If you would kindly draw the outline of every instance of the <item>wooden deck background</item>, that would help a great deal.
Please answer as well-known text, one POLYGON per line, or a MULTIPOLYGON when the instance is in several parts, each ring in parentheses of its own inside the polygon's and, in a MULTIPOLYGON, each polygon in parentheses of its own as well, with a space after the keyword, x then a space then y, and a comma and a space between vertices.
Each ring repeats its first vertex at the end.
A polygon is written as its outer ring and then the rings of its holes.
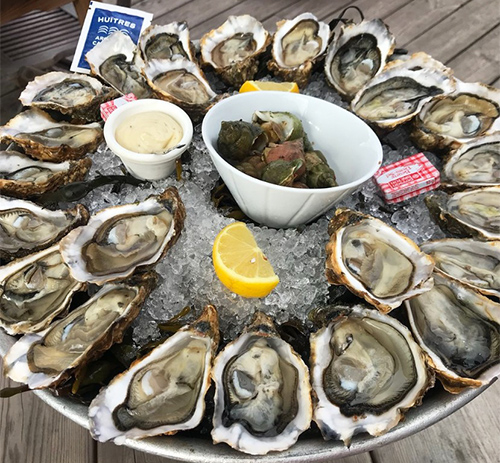
MULTIPOLYGON (((478 81, 500 87, 500 0, 490 0, 244 0, 142 0, 132 2, 134 7, 154 13, 154 23, 160 24, 183 20, 188 22, 193 40, 219 25, 231 14, 251 14, 263 22, 268 29, 273 31, 277 20, 293 17, 301 12, 310 11, 323 20, 329 21, 350 4, 360 7, 368 19, 380 17, 387 23, 397 39, 397 46, 407 48, 411 51, 424 51, 453 68, 457 77, 467 81, 478 81)), ((0 401, 0 463, 168 463, 167 460, 110 444, 98 444, 92 440, 88 432, 51 409, 31 393, 25 393, 18 397, 0 401)), ((426 430, 404 440, 372 452, 336 461, 349 463, 500 463, 500 383, 497 382, 478 398, 455 414, 426 430)), ((65 38, 25 52, 21 59, 11 47, 9 56, 5 51, 15 33, 24 34, 34 43, 38 31, 29 26, 38 13, 33 13, 28 19, 22 18, 9 27, 0 28, 1 61, 0 96, 1 124, 21 110, 17 98, 20 92, 15 73, 20 65, 39 65, 63 49, 72 49, 76 43, 77 36, 66 14, 57 11, 48 13, 56 25, 64 20, 66 31, 56 33, 65 38)), ((0 379, 0 388, 8 384, 4 379, 0 379)))

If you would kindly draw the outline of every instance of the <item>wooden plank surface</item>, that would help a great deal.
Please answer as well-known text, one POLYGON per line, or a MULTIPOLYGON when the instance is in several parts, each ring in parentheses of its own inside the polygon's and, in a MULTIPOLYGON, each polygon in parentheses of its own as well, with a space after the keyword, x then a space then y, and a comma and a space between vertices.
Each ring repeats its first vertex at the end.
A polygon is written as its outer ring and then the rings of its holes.
POLYGON ((372 452, 375 461, 382 463, 496 463, 500 461, 500 415, 499 411, 500 397, 500 381, 499 380, 486 391, 467 405, 449 417, 429 428, 415 435, 393 444, 381 448, 372 452))
MULTIPOLYGON (((5 463, 93 463, 95 459, 95 445, 87 430, 74 423, 44 403, 31 392, 27 392, 9 399, 0 399, 0 462, 5 463)), ((0 388, 17 385, 4 379, 1 371, 2 367, 0 361, 0 388)))

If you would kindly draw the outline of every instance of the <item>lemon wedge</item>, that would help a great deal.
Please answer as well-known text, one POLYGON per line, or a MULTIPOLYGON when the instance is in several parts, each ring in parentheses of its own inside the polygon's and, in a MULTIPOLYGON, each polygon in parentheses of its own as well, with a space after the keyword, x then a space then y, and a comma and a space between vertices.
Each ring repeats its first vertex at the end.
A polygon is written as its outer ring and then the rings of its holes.
POLYGON ((278 82, 256 81, 251 81, 251 80, 243 83, 239 91, 241 93, 253 91, 261 91, 259 90, 268 91, 270 90, 275 91, 281 91, 288 92, 299 93, 299 89, 297 83, 293 82, 284 82, 276 83, 278 82))
POLYGON ((251 298, 259 298, 267 296, 279 282, 279 278, 274 272, 272 266, 257 244, 250 230, 241 222, 235 222, 222 229, 215 239, 213 247, 213 262, 216 274, 222 283, 231 291, 244 297, 251 298))

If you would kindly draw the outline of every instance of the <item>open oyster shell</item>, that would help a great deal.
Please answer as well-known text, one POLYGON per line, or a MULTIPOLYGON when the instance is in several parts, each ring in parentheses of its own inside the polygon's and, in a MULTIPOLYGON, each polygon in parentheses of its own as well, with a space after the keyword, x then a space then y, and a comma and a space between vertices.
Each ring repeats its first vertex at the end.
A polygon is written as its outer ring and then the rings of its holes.
POLYGON ((242 15, 240 16, 231 16, 218 28, 204 35, 200 41, 200 47, 202 64, 209 64, 219 73, 224 81, 230 85, 237 86, 248 80, 252 79, 258 70, 258 56, 265 51, 270 41, 269 35, 260 22, 250 15, 242 15))
POLYGON ((72 229, 87 222, 89 215, 84 206, 78 205, 72 209, 51 211, 28 201, 0 196, 0 259, 10 259, 23 256, 48 247, 55 243, 72 229))
POLYGON ((189 325, 184 327, 153 350, 146 356, 134 362, 128 370, 114 378, 107 387, 101 390, 89 407, 90 429, 93 438, 102 442, 112 440, 118 444, 122 444, 126 438, 140 438, 163 434, 174 434, 178 431, 195 428, 200 422, 205 411, 205 396, 210 384, 210 376, 212 360, 218 345, 219 337, 217 312, 213 306, 207 305, 199 319, 189 325))
POLYGON ((43 332, 25 335, 8 351, 4 358, 4 370, 6 375, 13 380, 28 385, 30 389, 54 387, 63 382, 89 362, 97 358, 113 344, 122 340, 124 332, 138 314, 143 303, 156 284, 156 273, 139 275, 133 282, 106 285, 84 304, 74 310, 62 319, 54 323, 43 332))
POLYGON ((431 258, 421 251, 417 245, 407 237, 378 219, 349 209, 337 209, 335 215, 330 221, 328 230, 330 239, 326 247, 326 275, 329 283, 347 286, 350 291, 377 307, 380 311, 386 313, 402 304, 404 300, 429 290, 433 285, 432 274, 434 264, 431 258))
POLYGON ((92 73, 100 77, 123 95, 133 93, 138 99, 150 97, 151 92, 141 73, 141 69, 144 64, 138 55, 136 46, 129 36, 120 31, 117 31, 105 38, 87 53, 85 57, 89 64, 92 73))
POLYGON ((378 18, 370 21, 365 20, 357 24, 350 24, 342 26, 339 36, 334 39, 329 46, 325 60, 325 73, 328 83, 334 87, 338 93, 350 100, 364 86, 383 69, 388 58, 393 52, 395 39, 384 22, 378 18))
POLYGON ((60 186, 69 183, 83 180, 92 164, 91 158, 85 158, 74 161, 67 161, 60 163, 53 163, 34 160, 28 156, 16 151, 9 150, 7 151, 0 151, 0 193, 21 198, 30 198, 56 189, 60 186))
POLYGON ((423 105, 418 115, 414 121, 414 126, 411 137, 422 150, 439 150, 448 148, 457 148, 463 143, 468 142, 479 136, 491 131, 500 130, 500 90, 480 83, 465 83, 457 80, 455 91, 448 95, 438 95, 423 105))
POLYGON ((427 196, 424 200, 433 218, 443 230, 459 237, 477 237, 483 240, 500 240, 500 186, 474 189, 448 195, 443 192, 435 192, 427 196))
POLYGON ((492 241, 486 242, 469 239, 445 239, 441 240, 431 241, 421 244, 421 249, 432 257, 435 263, 435 271, 440 272, 486 295, 500 297, 500 241, 492 241))
POLYGON ((173 22, 166 25, 152 25, 143 31, 139 40, 139 46, 143 58, 146 62, 152 59, 166 59, 173 60, 181 58, 187 59, 191 61, 195 61, 189 34, 189 30, 186 22, 173 22))
POLYGON ((442 275, 434 274, 435 284, 431 291, 405 302, 411 327, 417 341, 427 355, 427 362, 434 370, 446 390, 452 393, 458 393, 466 387, 479 387, 487 384, 500 375, 500 305, 481 295, 476 291, 442 275))
POLYGON ((229 344, 220 352, 215 361, 212 376, 216 386, 212 436, 215 443, 225 442, 237 450, 254 455, 264 455, 271 451, 285 450, 294 444, 302 432, 309 428, 312 416, 311 392, 308 369, 299 355, 294 352, 290 345, 280 338, 270 318, 261 312, 256 312, 252 323, 239 338, 229 344))
POLYGON ((406 60, 397 60, 388 64, 383 71, 375 77, 363 88, 357 93, 351 104, 351 109, 355 114, 369 122, 373 123, 382 128, 392 128, 413 118, 427 101, 436 95, 451 93, 455 87, 455 80, 451 77, 452 71, 441 63, 433 59, 427 54, 421 52, 413 55, 406 60))
POLYGON ((143 70, 145 76, 156 97, 173 103, 179 106, 191 114, 197 114, 205 112, 215 101, 217 94, 213 91, 200 68, 194 62, 184 59, 171 60, 159 59, 152 59, 147 64, 143 70))
POLYGON ((24 106, 30 106, 48 110, 55 110, 67 115, 71 116, 73 122, 100 121, 100 104, 118 96, 117 92, 113 89, 103 85, 95 78, 82 74, 54 71, 37 77, 26 86, 19 99, 24 106))
POLYGON ((55 121, 45 112, 35 107, 19 114, 13 118, 4 126, 0 127, 0 141, 5 142, 13 142, 22 147, 26 153, 37 159, 58 162, 81 158, 86 154, 95 150, 103 140, 103 132, 99 123, 94 123, 83 125, 75 125, 67 123, 59 123, 55 121))
POLYGON ((462 145, 456 150, 451 152, 443 167, 443 174, 441 178, 441 185, 446 188, 456 190, 463 189, 469 187, 485 187, 489 186, 500 185, 500 132, 493 133, 495 134, 483 136, 462 145))
POLYGON ((185 209, 175 187, 169 187, 159 196, 151 196, 144 201, 136 203, 106 208, 93 215, 86 226, 79 227, 68 234, 59 244, 63 258, 75 279, 101 285, 107 282, 129 277, 138 268, 142 269, 158 262, 178 239, 184 224, 185 209))
POLYGON ((353 435, 366 431, 373 436, 379 436, 396 426, 409 408, 419 405, 425 392, 434 385, 434 376, 428 371, 424 355, 408 329, 397 320, 361 305, 357 305, 351 308, 339 307, 337 317, 325 327, 311 335, 311 375, 314 403, 314 418, 325 439, 340 438, 348 446, 353 435))
POLYGON ((42 251, 14 261, 0 268, 0 325, 10 334, 28 333, 40 331, 46 328, 55 317, 62 313, 69 307, 73 294, 77 291, 84 290, 86 285, 73 279, 60 254, 58 244, 42 251))
POLYGON ((330 38, 330 29, 328 24, 321 22, 311 13, 303 13, 291 20, 283 20, 277 23, 277 30, 273 37, 272 51, 273 59, 268 62, 268 68, 276 75, 287 81, 295 81, 298 85, 302 87, 306 85, 312 70, 313 65, 321 56, 326 51, 330 38))

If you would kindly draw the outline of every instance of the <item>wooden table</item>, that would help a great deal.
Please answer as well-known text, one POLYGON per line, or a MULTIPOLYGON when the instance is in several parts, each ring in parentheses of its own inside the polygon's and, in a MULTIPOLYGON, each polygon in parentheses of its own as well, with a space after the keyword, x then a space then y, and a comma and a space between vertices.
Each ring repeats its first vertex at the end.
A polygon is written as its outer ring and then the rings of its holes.
MULTIPOLYGON (((272 31, 277 20, 293 17, 303 11, 311 11, 324 20, 331 20, 349 4, 355 4, 363 10, 367 18, 382 17, 397 38, 397 46, 407 48, 411 51, 425 51, 453 68, 456 76, 463 80, 484 82, 498 87, 500 83, 500 0, 334 0, 220 0, 209 2, 205 0, 142 0, 132 2, 133 7, 155 13, 155 23, 166 23, 176 20, 187 20, 191 30, 192 38, 198 38, 204 33, 220 25, 231 14, 250 13, 262 21, 272 31)), ((0 463, 168 463, 167 460, 109 444, 98 444, 91 439, 88 432, 52 410, 31 393, 26 393, 21 396, 0 401, 0 463)), ((337 461, 347 463, 500 463, 500 383, 497 383, 468 405, 447 419, 416 435, 372 452, 337 461)), ((2 115, 3 123, 7 117, 6 105, 14 104, 20 90, 13 90, 11 85, 8 92, 1 91, 2 115)), ((5 380, 0 380, 2 387, 6 385, 5 380)))

